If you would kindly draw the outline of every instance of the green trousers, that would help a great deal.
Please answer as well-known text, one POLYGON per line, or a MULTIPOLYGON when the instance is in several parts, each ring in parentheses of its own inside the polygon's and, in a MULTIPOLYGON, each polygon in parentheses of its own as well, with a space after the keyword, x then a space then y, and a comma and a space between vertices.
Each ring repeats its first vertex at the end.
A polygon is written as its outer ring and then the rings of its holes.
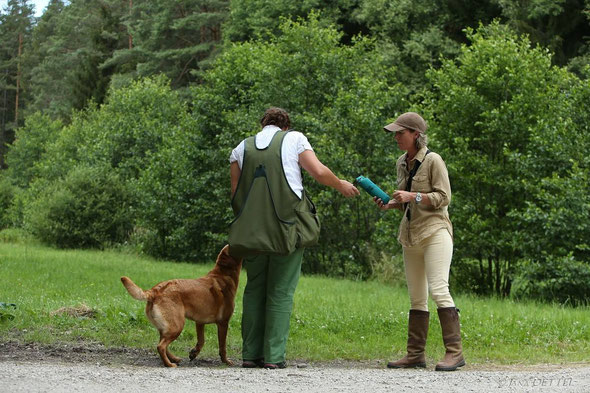
POLYGON ((289 330, 289 325, 293 304, 294 293, 300 276, 303 253, 303 249, 299 249, 286 257, 262 255, 244 261, 244 267, 247 273, 247 282, 243 297, 242 334, 243 345, 242 354, 243 360, 254 360, 263 359, 267 363, 279 363, 285 361, 286 347, 289 330))

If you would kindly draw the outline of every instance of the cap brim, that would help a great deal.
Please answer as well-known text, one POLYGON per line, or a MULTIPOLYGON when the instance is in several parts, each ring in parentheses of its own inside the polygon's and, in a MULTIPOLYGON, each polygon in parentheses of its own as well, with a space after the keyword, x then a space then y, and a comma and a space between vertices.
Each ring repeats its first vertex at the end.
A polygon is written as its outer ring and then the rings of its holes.
POLYGON ((402 126, 393 122, 395 123, 391 123, 385 126, 384 125, 384 130, 390 132, 396 132, 401 131, 407 128, 407 127, 402 126))

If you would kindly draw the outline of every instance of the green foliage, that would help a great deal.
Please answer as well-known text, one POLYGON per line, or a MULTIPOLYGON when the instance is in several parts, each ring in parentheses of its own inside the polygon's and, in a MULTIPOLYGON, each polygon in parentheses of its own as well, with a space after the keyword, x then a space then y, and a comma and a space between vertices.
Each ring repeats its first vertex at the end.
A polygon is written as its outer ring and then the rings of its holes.
POLYGON ((581 82, 561 68, 551 67, 551 54, 540 48, 531 48, 528 39, 518 37, 504 26, 494 23, 475 32, 467 31, 473 45, 464 48, 458 59, 445 61, 439 70, 431 70, 428 75, 434 87, 423 108, 430 118, 435 150, 441 153, 447 162, 454 193, 451 216, 456 228, 456 254, 460 268, 462 259, 474 259, 493 267, 480 268, 480 281, 487 281, 487 291, 505 295, 509 294, 515 265, 524 259, 536 260, 541 251, 552 254, 559 248, 561 255, 572 247, 587 248, 588 226, 582 222, 579 232, 566 229, 569 214, 585 217, 588 213, 588 195, 580 190, 587 181, 587 164, 575 162, 586 155, 582 124, 574 123, 571 98, 581 82), (564 215, 566 204, 576 197, 577 208, 564 215))
MULTIPOLYGON (((127 239, 128 232, 136 223, 136 219, 143 218, 143 227, 136 232, 159 231, 160 227, 154 229, 148 206, 153 206, 153 198, 156 188, 135 182, 153 162, 155 167, 160 164, 154 156, 157 152, 172 135, 184 132, 190 132, 191 126, 186 106, 170 88, 164 76, 133 83, 125 88, 111 90, 106 103, 99 107, 94 106, 73 116, 72 123, 61 129, 54 141, 47 144, 47 151, 37 165, 40 179, 27 191, 28 201, 22 205, 44 205, 43 214, 35 214, 35 209, 31 209, 24 219, 25 224, 41 236, 44 241, 74 248, 76 243, 87 246, 99 246, 127 239), (62 183, 79 171, 75 181, 80 181, 84 173, 97 177, 106 176, 105 171, 111 171, 113 187, 125 196, 117 206, 131 208, 141 204, 145 209, 133 209, 118 216, 119 222, 115 226, 123 229, 100 229, 96 239, 92 239, 88 231, 69 239, 51 238, 47 213, 53 209, 66 209, 70 196, 60 194, 49 201, 46 196, 63 187, 62 183), (115 182, 124 182, 124 192, 115 187, 115 182), (99 172, 93 173, 89 168, 95 168, 99 172)), ((59 214, 75 214, 69 210, 59 214)), ((178 206, 173 215, 180 215, 178 206)))
POLYGON ((126 240, 131 229, 132 215, 130 208, 131 197, 127 187, 118 176, 107 168, 82 166, 73 170, 62 180, 47 186, 27 208, 27 221, 31 231, 35 235, 43 242, 60 247, 68 248, 85 247, 103 247, 126 240))
POLYGON ((23 87, 27 85, 28 80, 22 74, 23 48, 29 41, 34 22, 33 7, 28 1, 16 0, 7 0, 5 7, 0 8, 0 170, 5 169, 6 144, 12 142, 15 129, 22 124, 23 116, 23 109, 26 105, 23 96, 23 87))
POLYGON ((122 23, 122 17, 128 13, 128 3, 114 0, 96 1, 73 0, 66 3, 61 1, 53 2, 41 19, 39 30, 36 30, 29 51, 26 71, 31 77, 31 110, 42 111, 55 117, 68 119, 73 109, 84 109, 91 101, 102 103, 107 93, 110 80, 113 74, 120 71, 116 66, 106 63, 118 49, 126 48, 128 44, 128 35, 122 23))
POLYGON ((14 196, 15 198, 16 188, 10 181, 10 180, 4 177, 0 177, 0 230, 11 226, 11 221, 8 212, 13 202, 14 196))
POLYGON ((0 230, 0 242, 6 243, 17 244, 33 244, 36 242, 29 232, 25 231, 24 229, 16 228, 9 228, 0 230))
MULTIPOLYGON (((392 141, 382 130, 383 123, 403 104, 399 93, 405 90, 395 83, 394 70, 384 69, 381 56, 374 51, 372 41, 360 39, 350 46, 340 45, 341 34, 333 27, 325 27, 315 15, 306 22, 284 21, 279 35, 269 42, 260 41, 235 44, 228 48, 208 73, 203 86, 194 90, 194 112, 204 138, 202 146, 215 146, 214 152, 200 161, 197 153, 190 153, 190 143, 185 151, 193 157, 187 161, 201 164, 200 176, 216 188, 200 194, 218 215, 215 219, 215 233, 225 234, 230 220, 228 172, 218 170, 219 165, 226 166, 229 153, 245 137, 259 131, 258 121, 264 110, 273 105, 285 108, 290 114, 295 128, 307 136, 320 159, 340 177, 351 180, 364 173, 379 181, 383 173, 389 172, 396 158, 391 151, 392 141)), ((305 179, 307 190, 318 207, 323 227, 319 246, 306 251, 305 271, 366 278, 371 274, 367 250, 371 247, 374 222, 380 215, 370 199, 351 201, 309 179, 305 179)))
POLYGON ((554 256, 564 256, 571 255, 580 261, 590 261, 590 203, 586 196, 590 179, 588 168, 582 169, 579 163, 572 159, 573 163, 569 173, 562 175, 555 173, 550 177, 541 179, 536 186, 533 200, 527 201, 520 218, 514 217, 520 222, 519 235, 521 246, 527 252, 527 256, 535 260, 538 253, 548 253, 554 256))
POLYGON ((178 130, 178 119, 186 115, 186 105, 181 102, 177 94, 171 91, 167 80, 162 76, 135 82, 126 88, 111 90, 106 103, 99 107, 94 105, 84 111, 75 113, 70 124, 62 129, 55 141, 47 145, 47 152, 39 164, 41 178, 52 180, 62 177, 78 164, 95 165, 106 165, 112 167, 126 180, 137 178, 147 164, 149 155, 158 150, 166 138, 178 130))
POLYGON ((590 264, 578 261, 570 255, 561 257, 545 256, 536 261, 524 264, 514 280, 513 295, 518 298, 534 299, 546 302, 556 302, 561 304, 582 305, 588 305, 590 298, 590 288, 588 284, 590 280, 590 264))
POLYGON ((208 59, 215 54, 221 40, 221 24, 228 15, 228 0, 190 0, 158 2, 142 0, 134 2, 127 21, 132 44, 128 49, 118 51, 108 63, 109 64, 127 68, 129 73, 141 77, 148 77, 162 73, 170 79, 173 88, 183 88, 198 80, 200 70, 208 59))
POLYGON ((571 59, 584 53, 588 53, 587 42, 590 26, 584 14, 588 9, 588 4, 583 0, 535 0, 526 2, 515 0, 498 0, 502 10, 502 15, 505 19, 507 24, 520 34, 526 34, 534 44, 539 44, 549 49, 554 55, 554 61, 560 65, 564 65, 571 59))
POLYGON ((415 89, 424 84, 424 74, 429 67, 439 64, 440 55, 453 58, 459 53, 459 44, 465 40, 460 30, 477 20, 489 21, 494 12, 493 7, 487 0, 473 8, 461 6, 462 1, 456 2, 435 2, 427 0, 412 1, 408 0, 370 0, 361 2, 358 9, 353 16, 361 23, 368 26, 372 34, 380 39, 380 50, 386 53, 391 63, 398 66, 403 79, 415 89), (470 12, 476 12, 468 18, 465 14, 470 12))
POLYGON ((136 240, 148 254, 172 259, 197 261, 204 257, 212 257, 216 255, 219 245, 225 241, 221 232, 225 230, 224 219, 225 207, 222 203, 228 199, 222 183, 217 183, 208 170, 207 165, 214 165, 212 158, 218 156, 213 149, 206 145, 200 134, 197 122, 186 112, 178 112, 174 130, 164 142, 159 151, 151 155, 137 182, 139 220, 136 240))
POLYGON ((120 171, 125 179, 137 178, 139 174, 147 165, 150 155, 159 149, 166 139, 183 127, 182 117, 186 115, 186 105, 182 103, 177 94, 170 89, 167 79, 161 76, 132 83, 129 87, 124 89, 112 90, 105 105, 90 113, 88 117, 80 126, 80 131, 84 137, 87 144, 80 146, 79 157, 88 163, 102 162, 120 171))
POLYGON ((238 42, 260 39, 268 40, 282 33, 281 24, 282 18, 294 21, 300 18, 306 18, 314 12, 321 11, 323 20, 328 23, 340 20, 347 23, 350 15, 345 18, 343 14, 349 9, 353 9, 356 1, 329 1, 309 0, 297 2, 286 0, 233 0, 231 4, 228 20, 224 25, 224 36, 227 41, 238 42))
POLYGON ((46 115, 39 113, 27 117, 24 127, 18 129, 16 133, 15 141, 11 146, 6 159, 9 168, 5 172, 6 177, 10 178, 14 183, 20 187, 28 187, 32 181, 39 177, 39 169, 38 165, 44 155, 48 145, 56 140, 63 126, 62 122, 58 120, 53 121, 46 115))
POLYGON ((18 307, 15 305, 17 304, 0 302, 0 322, 8 321, 13 320, 15 319, 14 310, 18 307))

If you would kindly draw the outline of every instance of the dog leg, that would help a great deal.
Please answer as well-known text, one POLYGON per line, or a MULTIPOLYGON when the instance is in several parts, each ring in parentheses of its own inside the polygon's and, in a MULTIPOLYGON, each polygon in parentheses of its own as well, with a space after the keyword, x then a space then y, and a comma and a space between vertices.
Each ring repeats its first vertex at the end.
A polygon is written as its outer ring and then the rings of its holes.
POLYGON ((227 334, 228 328, 228 321, 225 321, 217 323, 218 330, 218 334, 219 354, 221 359, 223 363, 227 364, 228 366, 232 366, 234 363, 227 358, 226 343, 227 334))
POLYGON ((197 357, 204 345, 205 338, 204 333, 204 324, 198 324, 197 322, 196 326, 197 336, 197 343, 195 347, 190 352, 189 356, 190 360, 194 360, 197 357))
POLYGON ((177 307, 175 302, 165 297, 162 297, 155 300, 152 304, 148 303, 146 307, 146 314, 151 323, 157 328, 160 334, 160 340, 157 349, 165 366, 170 367, 177 367, 176 363, 180 362, 181 359, 171 354, 168 348, 169 344, 178 338, 184 327, 185 322, 184 311, 181 307, 177 307))
POLYGON ((163 362, 166 367, 177 367, 177 364, 171 362, 168 356, 169 351, 168 350, 168 345, 178 337, 178 335, 172 337, 164 335, 165 334, 160 333, 160 341, 157 347, 160 356, 163 362))
POLYGON ((167 347, 166 352, 167 356, 169 360, 173 363, 177 363, 176 364, 180 363, 182 359, 174 355, 170 352, 168 348, 167 347))

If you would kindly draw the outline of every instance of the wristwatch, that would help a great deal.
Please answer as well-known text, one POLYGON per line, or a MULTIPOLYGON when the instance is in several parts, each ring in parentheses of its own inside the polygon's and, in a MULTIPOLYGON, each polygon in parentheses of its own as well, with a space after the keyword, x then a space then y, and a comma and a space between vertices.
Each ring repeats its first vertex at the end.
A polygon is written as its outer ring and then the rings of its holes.
POLYGON ((415 199, 415 203, 418 204, 422 201, 422 196, 420 192, 417 192, 415 199))

